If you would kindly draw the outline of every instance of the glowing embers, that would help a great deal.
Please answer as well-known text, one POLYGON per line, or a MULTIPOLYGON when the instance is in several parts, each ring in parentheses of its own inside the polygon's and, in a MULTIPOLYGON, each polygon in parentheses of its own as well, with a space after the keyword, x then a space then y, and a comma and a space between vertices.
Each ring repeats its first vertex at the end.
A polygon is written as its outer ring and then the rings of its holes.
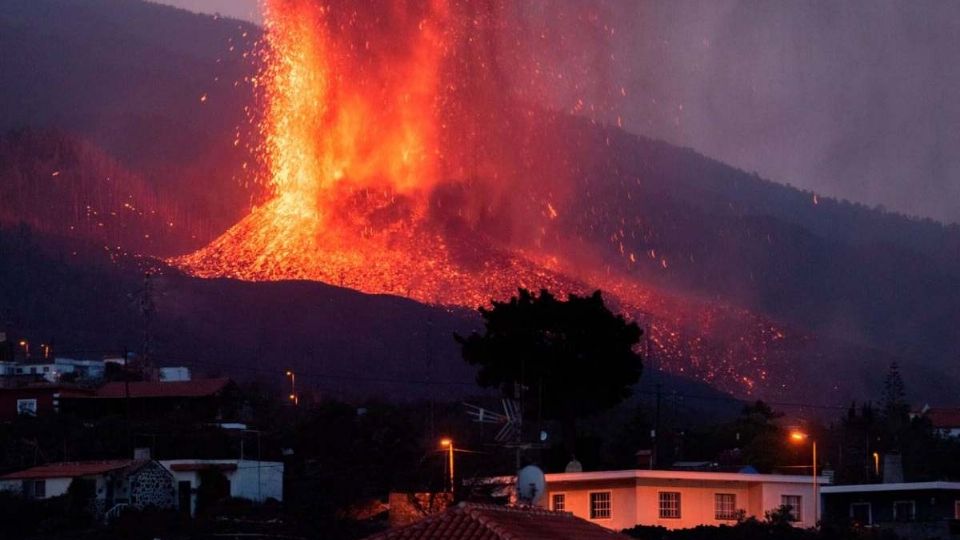
POLYGON ((404 294, 423 300, 449 301, 438 293, 437 281, 456 274, 442 240, 421 228, 427 197, 437 178, 437 121, 439 74, 444 51, 445 2, 395 1, 354 2, 348 9, 336 9, 308 1, 272 0, 266 3, 266 47, 262 72, 258 80, 265 102, 262 157, 268 169, 273 198, 205 249, 174 261, 197 275, 230 275, 252 280, 308 278, 346 285, 368 292, 404 294))
POLYGON ((300 279, 315 280, 376 294, 396 294, 423 302, 472 308, 515 293, 517 287, 549 289, 556 294, 587 293, 600 286, 632 317, 643 321, 649 311, 659 315, 645 321, 657 366, 746 391, 767 372, 765 337, 755 329, 762 327, 750 315, 684 304, 647 290, 634 279, 617 279, 602 262, 595 268, 570 268, 538 247, 539 232, 565 218, 561 197, 550 196, 570 187, 558 184, 547 190, 529 175, 566 180, 576 164, 560 159, 547 159, 537 153, 554 143, 548 129, 512 118, 498 129, 489 128, 497 114, 510 116, 485 94, 476 103, 458 102, 446 93, 451 85, 442 80, 451 37, 439 29, 456 28, 443 1, 369 0, 350 2, 350 9, 327 8, 308 0, 270 0, 267 4, 267 32, 263 69, 257 81, 265 105, 261 151, 272 193, 269 200, 201 251, 171 261, 199 277, 232 277, 250 281, 300 279), (741 341, 726 340, 727 331, 714 333, 702 314, 732 323, 741 341), (517 225, 501 235, 494 230, 512 221, 517 225), (444 132, 445 155, 440 155, 440 132, 444 132), (461 179, 439 183, 441 175, 461 179), (474 178, 496 180, 489 186, 474 178), (520 190, 518 179, 531 184, 520 190))

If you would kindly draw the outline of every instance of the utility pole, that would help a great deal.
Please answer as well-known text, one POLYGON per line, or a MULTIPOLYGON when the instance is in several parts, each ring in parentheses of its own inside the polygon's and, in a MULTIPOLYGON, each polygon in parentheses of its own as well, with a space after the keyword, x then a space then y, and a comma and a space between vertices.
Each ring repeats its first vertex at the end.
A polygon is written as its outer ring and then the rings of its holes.
POLYGON ((133 443, 131 419, 130 394, 129 384, 128 359, 129 354, 128 349, 124 346, 123 353, 123 372, 122 374, 124 382, 125 396, 124 400, 125 404, 125 415, 128 445, 128 454, 132 456, 133 448, 133 443))
POLYGON ((656 383, 656 397, 655 420, 652 441, 651 469, 656 468, 657 465, 660 429, 661 405, 661 383, 656 383))

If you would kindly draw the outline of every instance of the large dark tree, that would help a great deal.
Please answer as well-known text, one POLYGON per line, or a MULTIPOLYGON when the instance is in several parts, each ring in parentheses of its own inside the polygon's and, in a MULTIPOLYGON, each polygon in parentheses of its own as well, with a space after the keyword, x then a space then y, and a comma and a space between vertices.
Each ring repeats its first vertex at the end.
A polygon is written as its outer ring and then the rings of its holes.
POLYGON ((505 302, 494 302, 491 309, 480 308, 486 326, 483 334, 474 333, 468 337, 456 336, 466 361, 480 368, 476 379, 483 387, 499 387, 506 396, 517 398, 526 392, 528 402, 538 405, 543 417, 561 422, 568 451, 575 449, 576 419, 612 408, 630 395, 641 374, 642 363, 636 347, 643 333, 637 324, 611 312, 604 304, 600 291, 587 296, 570 295, 566 301, 560 300, 544 289, 538 295, 521 288, 518 295, 505 302))

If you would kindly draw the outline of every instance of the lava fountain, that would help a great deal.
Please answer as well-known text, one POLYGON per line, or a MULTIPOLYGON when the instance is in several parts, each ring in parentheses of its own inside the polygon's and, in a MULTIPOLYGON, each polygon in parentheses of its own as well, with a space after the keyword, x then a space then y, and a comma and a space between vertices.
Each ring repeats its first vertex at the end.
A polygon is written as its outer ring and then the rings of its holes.
POLYGON ((659 367, 704 379, 741 393, 749 393, 769 375, 767 360, 781 331, 766 321, 742 311, 701 304, 666 295, 634 278, 617 277, 602 263, 574 266, 558 247, 569 243, 569 231, 557 225, 568 201, 576 200, 583 143, 555 133, 541 108, 528 104, 545 85, 535 74, 544 72, 511 42, 504 5, 496 0, 367 0, 323 4, 306 0, 268 0, 265 5, 266 29, 261 71, 255 82, 264 103, 260 156, 267 174, 268 198, 244 219, 203 249, 170 261, 192 275, 256 281, 298 279, 321 281, 370 293, 396 294, 427 303, 473 307, 513 294, 517 287, 547 288, 558 294, 589 292, 594 286, 613 293, 611 300, 645 324, 659 367), (507 74, 532 73, 522 84, 526 103, 511 94, 507 74))
MULTIPOLYGON (((355 2, 336 8, 306 1, 272 0, 266 3, 266 47, 263 68, 257 81, 265 95, 262 157, 269 174, 270 199, 239 223, 202 250, 173 261, 198 277, 229 276, 247 280, 311 279, 347 286, 369 293, 399 294, 426 302, 475 306, 514 292, 518 286, 572 290, 560 276, 481 238, 458 238, 438 222, 445 200, 433 194, 443 174, 463 170, 467 152, 444 152, 452 132, 477 132, 463 123, 476 122, 483 116, 456 99, 466 86, 450 79, 463 73, 466 14, 473 14, 467 26, 482 25, 475 4, 451 4, 444 0, 355 2)), ((463 206, 454 211, 463 217, 463 206)))

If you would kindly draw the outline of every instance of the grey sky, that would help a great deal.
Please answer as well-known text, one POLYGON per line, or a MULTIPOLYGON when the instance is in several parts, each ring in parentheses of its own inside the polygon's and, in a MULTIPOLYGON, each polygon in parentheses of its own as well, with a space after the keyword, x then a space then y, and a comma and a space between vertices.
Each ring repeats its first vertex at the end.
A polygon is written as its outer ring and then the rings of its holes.
POLYGON ((218 13, 222 15, 234 18, 252 21, 257 23, 261 23, 260 11, 258 5, 258 0, 150 0, 159 3, 166 4, 201 13, 218 13))

